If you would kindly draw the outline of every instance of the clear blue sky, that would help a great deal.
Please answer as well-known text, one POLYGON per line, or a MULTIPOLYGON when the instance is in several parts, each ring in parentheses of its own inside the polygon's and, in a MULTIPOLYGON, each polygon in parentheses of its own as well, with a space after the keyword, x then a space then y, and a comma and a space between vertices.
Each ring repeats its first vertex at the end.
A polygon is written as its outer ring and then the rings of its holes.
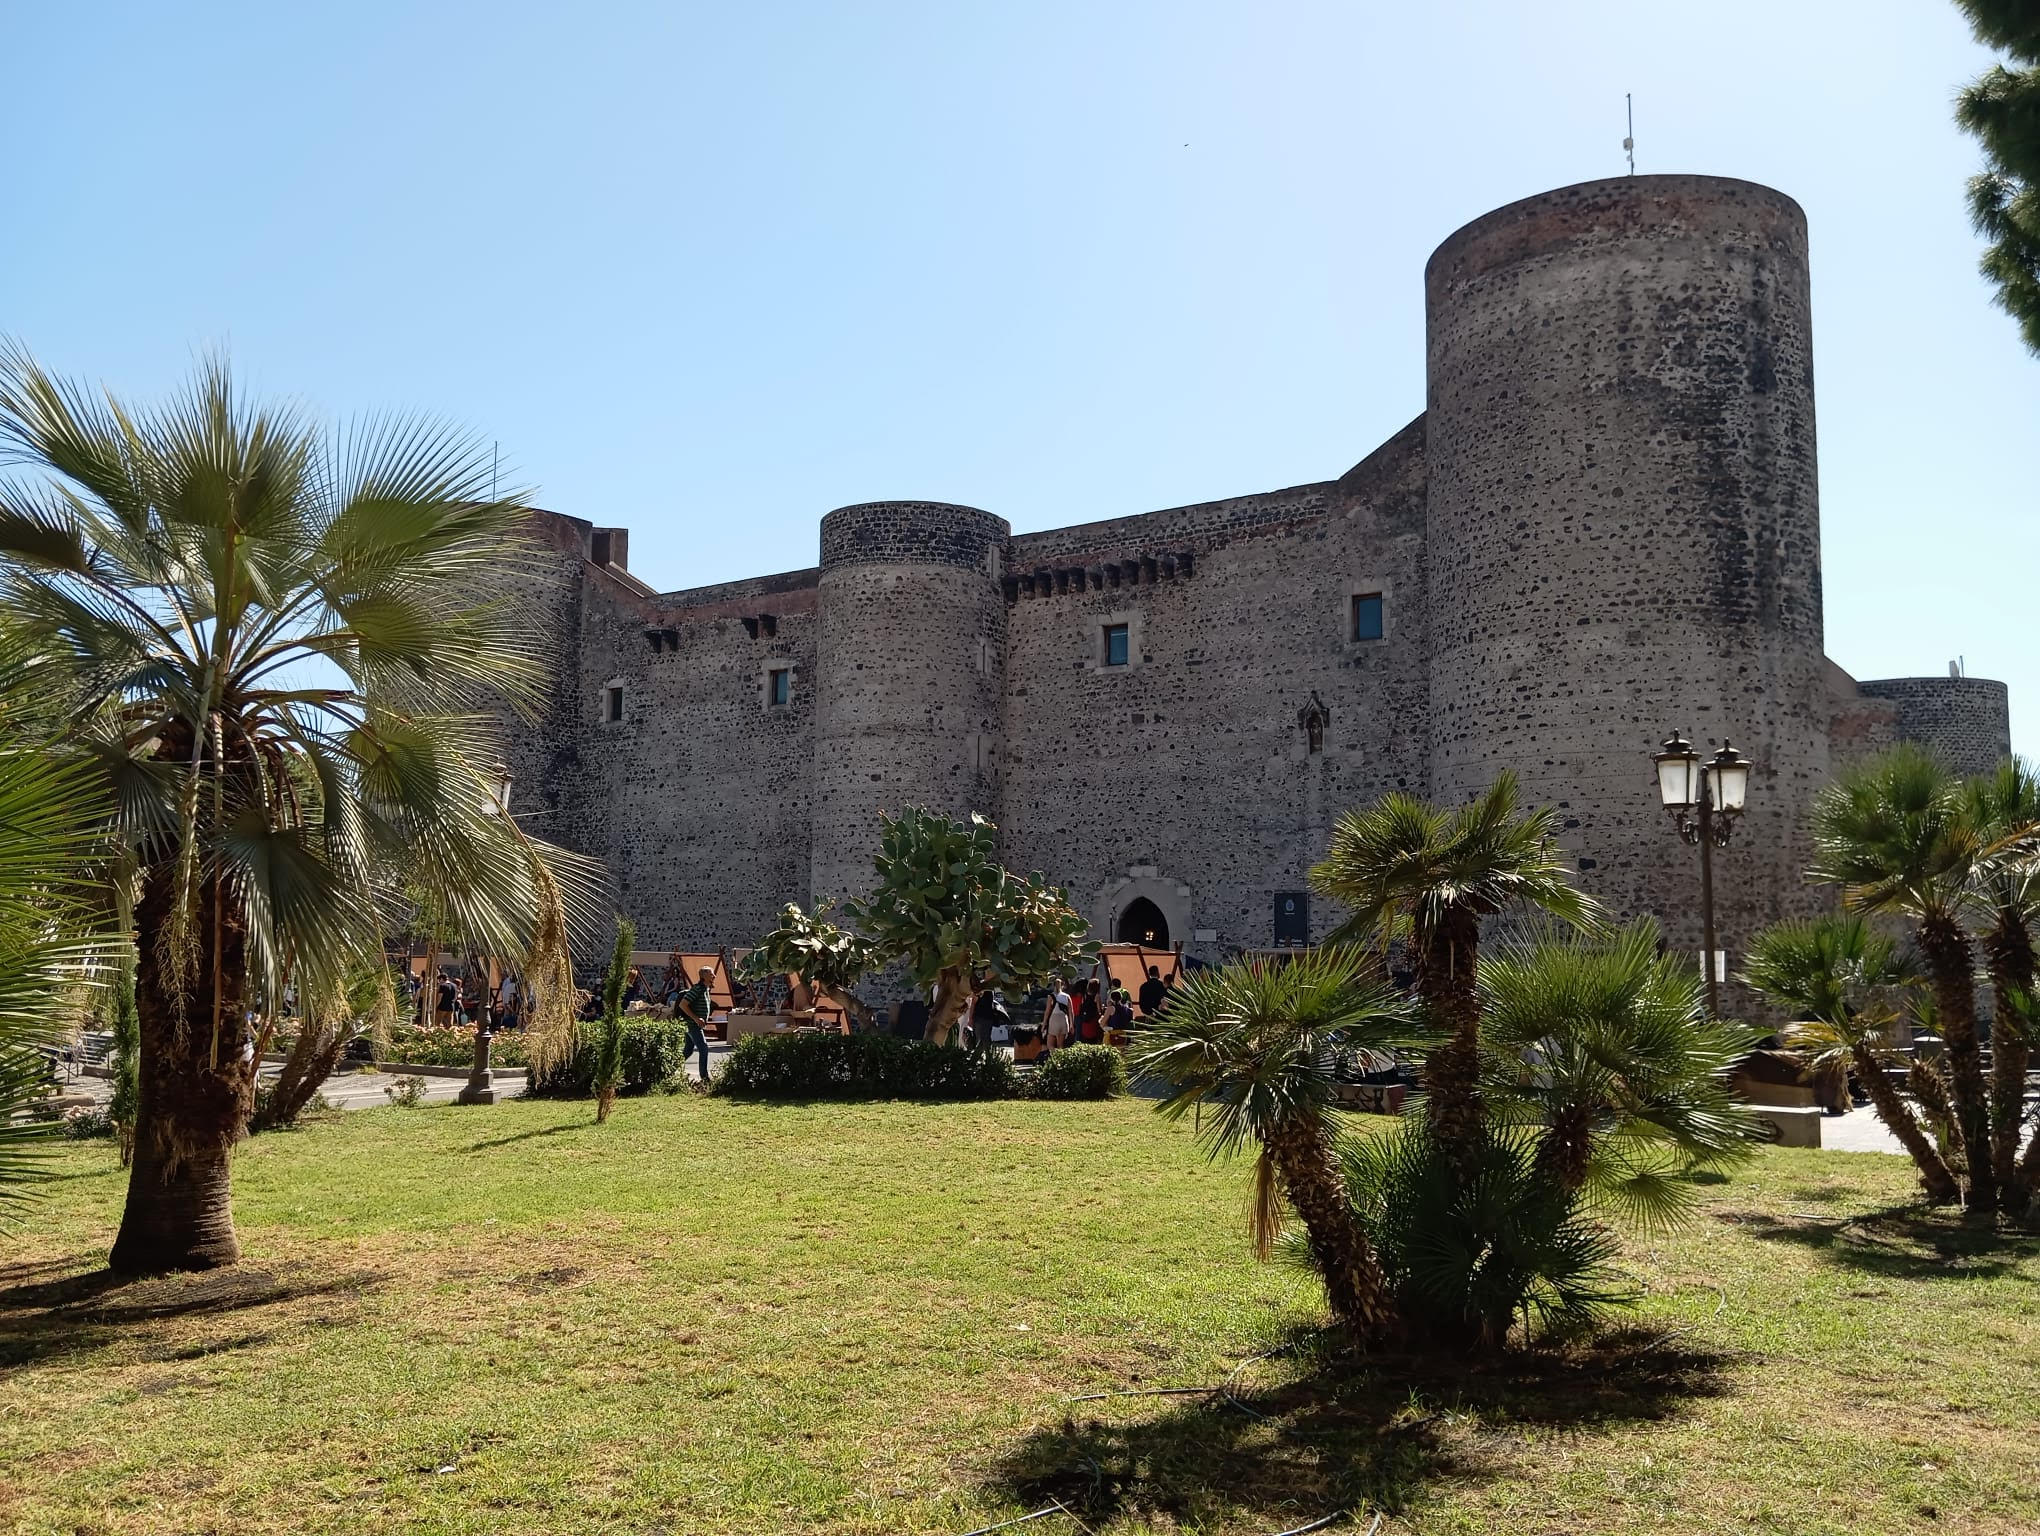
POLYGON ((172 385, 201 347, 226 342, 247 382, 338 414, 394 405, 448 415, 492 440, 543 505, 633 530, 632 566, 662 589, 813 563, 819 515, 857 499, 924 496, 985 506, 1026 530, 1336 476, 1423 408, 1422 263, 1451 229, 1506 200, 1622 170, 1623 92, 1637 95, 1638 168, 1745 176, 1796 196, 1811 219, 1829 654, 1859 677, 1943 672, 1950 657, 2011 683, 2015 742, 2040 754, 2040 541, 2033 534, 2040 371, 1980 282, 1960 194, 1977 156, 1949 121, 1952 92, 1986 63, 1950 3, 1474 4, 670 4, 194 4, 6 6, 0 324, 57 368, 143 395, 172 385))

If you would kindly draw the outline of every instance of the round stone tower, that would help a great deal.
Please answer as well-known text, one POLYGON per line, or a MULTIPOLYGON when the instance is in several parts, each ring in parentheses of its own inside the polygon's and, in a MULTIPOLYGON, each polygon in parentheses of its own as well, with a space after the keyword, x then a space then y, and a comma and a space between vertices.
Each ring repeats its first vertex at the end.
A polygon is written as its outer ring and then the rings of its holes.
POLYGON ((1677 840, 1658 802, 1649 756, 1667 731, 1680 728, 1707 754, 1727 740, 1754 762, 1747 813, 1715 863, 1717 933, 1732 972, 1754 925, 1818 902, 1804 887, 1809 799, 1826 777, 1827 749, 1807 234, 1803 211, 1782 193, 1739 180, 1684 175, 1625 177, 1559 189, 1499 209, 1456 231, 1426 265, 1432 770, 1435 798, 1460 803, 1513 767, 1527 803, 1558 806, 1582 885, 1623 915, 1657 912, 1677 948, 1700 949, 1697 853, 1677 840))
POLYGON ((865 894, 872 882, 880 814, 915 805, 954 816, 993 811, 1006 623, 998 566, 1011 531, 1005 520, 974 508, 924 502, 880 502, 842 507, 822 519, 811 894, 816 902, 865 894))

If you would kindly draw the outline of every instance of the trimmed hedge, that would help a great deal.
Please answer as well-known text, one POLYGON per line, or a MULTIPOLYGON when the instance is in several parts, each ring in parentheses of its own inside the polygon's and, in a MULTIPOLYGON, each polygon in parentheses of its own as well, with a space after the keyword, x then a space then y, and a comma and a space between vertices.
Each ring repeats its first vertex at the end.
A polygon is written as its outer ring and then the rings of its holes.
MULTIPOLYGON (((626 1019, 623 1025, 621 1093, 638 1094, 660 1087, 678 1075, 684 1066, 685 1026, 668 1020, 626 1019)), ((528 1075, 526 1097, 594 1098, 601 1025, 587 1022, 577 1027, 577 1044, 570 1058, 542 1074, 534 1070, 528 1075)))
POLYGON ((1103 1044, 1077 1044, 1052 1052, 1042 1060, 1027 1088, 1027 1096, 1047 1100, 1096 1100, 1120 1096, 1126 1091, 1127 1077, 1124 1057, 1119 1050, 1103 1044))
POLYGON ((1021 1075, 1003 1052, 979 1052, 876 1034, 852 1035, 805 1033, 748 1037, 738 1044, 715 1082, 715 1093, 742 1097, 867 1100, 1104 1099, 1125 1092, 1126 1074, 1122 1053, 1103 1045, 1074 1046, 1052 1053, 1034 1073, 1021 1075))
POLYGON ((1015 1096, 1016 1082, 1011 1060, 999 1053, 966 1051, 952 1047, 873 1034, 803 1033, 748 1037, 739 1042, 715 1081, 714 1092, 725 1095, 783 1098, 978 1100, 1015 1096))

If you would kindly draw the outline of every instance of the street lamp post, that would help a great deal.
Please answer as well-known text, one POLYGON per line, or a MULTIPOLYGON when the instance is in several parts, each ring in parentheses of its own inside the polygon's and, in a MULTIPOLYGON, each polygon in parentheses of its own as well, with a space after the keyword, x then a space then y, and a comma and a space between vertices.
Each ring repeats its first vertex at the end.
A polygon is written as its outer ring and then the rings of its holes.
POLYGON ((1662 804, 1672 816, 1682 840, 1700 848, 1703 937, 1702 967, 1710 1016, 1719 1018, 1713 891, 1712 849, 1728 844, 1735 820, 1744 811, 1751 764, 1725 742, 1711 759, 1703 761, 1690 743, 1675 731, 1653 757, 1662 804))
MULTIPOLYGON (((470 1078, 457 1097, 457 1102, 463 1105, 488 1105, 496 1102, 491 1059, 492 1031, 491 1000, 485 970, 483 978, 483 996, 477 1009, 473 1063, 470 1078)), ((484 814, 507 817, 512 778, 506 767, 498 763, 487 789, 482 809, 484 814)))

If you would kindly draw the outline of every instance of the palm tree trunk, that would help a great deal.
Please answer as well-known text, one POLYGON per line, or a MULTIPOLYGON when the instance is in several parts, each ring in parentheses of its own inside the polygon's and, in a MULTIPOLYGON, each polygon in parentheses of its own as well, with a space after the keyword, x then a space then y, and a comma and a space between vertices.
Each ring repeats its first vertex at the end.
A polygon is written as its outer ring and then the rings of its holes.
POLYGON ((1300 1119, 1279 1124, 1266 1140, 1287 1197, 1304 1223, 1313 1260, 1322 1279, 1333 1314, 1362 1342, 1383 1339, 1395 1318, 1379 1264, 1353 1210, 1323 1129, 1300 1119))
POLYGON ((264 1103, 250 1121, 251 1132, 291 1126, 315 1096, 336 1067, 341 1054, 353 1034, 347 1022, 336 1022, 328 1028, 315 1027, 307 1020, 301 1023, 300 1033, 264 1103))
POLYGON ((1450 910, 1420 949, 1416 988, 1436 1024, 1449 1032, 1446 1042, 1428 1055, 1423 1066, 1427 1124, 1462 1172, 1469 1172, 1478 1155, 1484 1112, 1477 1092, 1480 1008, 1475 984, 1480 924, 1476 915, 1457 908, 1450 910))
POLYGON ((1859 1044, 1851 1049, 1851 1059, 1881 1121, 1903 1145, 1919 1171, 1928 1196, 1939 1204, 1959 1199, 1959 1188, 1953 1174, 1914 1114, 1896 1092, 1871 1048, 1859 1044))
POLYGON ((1989 1102, 1980 1062, 1976 1028, 1974 982, 1970 939, 1952 916, 1933 915, 1919 923, 1919 948, 1929 971, 1947 1055, 1948 1081, 1955 1141, 1960 1151, 1968 1183, 1965 1209, 1985 1214, 1998 1209, 1998 1190, 1992 1162, 1989 1102))
MULTIPOLYGON (((1911 1062, 1908 1072, 1908 1086, 1926 1114, 1938 1140, 1946 1145, 1959 1162, 1960 1151, 1948 1134, 1951 1117, 1946 1086, 1940 1076, 1929 1063, 1916 1058, 1911 1062)), ((1959 1174, 1959 1167, 1951 1163, 1951 1169, 1959 1174)))
POLYGON ((1553 1117, 1538 1148, 1535 1165, 1539 1173, 1554 1180, 1558 1187, 1569 1193, 1575 1193, 1584 1186, 1591 1152, 1591 1117, 1586 1107, 1569 1105, 1559 1110, 1553 1117))
POLYGON ((177 998, 164 942, 174 900, 175 860, 165 860, 147 871, 136 913, 138 949, 136 1004, 140 1027, 139 1096, 134 1155, 122 1223, 108 1263, 122 1274, 209 1268, 237 1262, 240 1251, 231 1217, 230 1156, 249 1119, 256 1072, 245 1016, 244 920, 235 900, 216 901, 210 881, 199 890, 192 927, 193 970, 188 996, 177 998), (215 982, 222 1028, 215 1061, 213 1030, 215 982))
POLYGON ((2025 1078, 2031 1054, 2023 1023, 2013 1004, 2014 992, 2030 997, 2034 987, 2035 959, 2031 936, 2016 912, 2001 912, 1985 943, 1993 990, 1992 1063, 1990 1102, 1993 1171, 2006 1209, 2023 1212, 2032 1195, 2032 1181, 2018 1161, 2019 1145, 2024 1127, 2025 1078))

